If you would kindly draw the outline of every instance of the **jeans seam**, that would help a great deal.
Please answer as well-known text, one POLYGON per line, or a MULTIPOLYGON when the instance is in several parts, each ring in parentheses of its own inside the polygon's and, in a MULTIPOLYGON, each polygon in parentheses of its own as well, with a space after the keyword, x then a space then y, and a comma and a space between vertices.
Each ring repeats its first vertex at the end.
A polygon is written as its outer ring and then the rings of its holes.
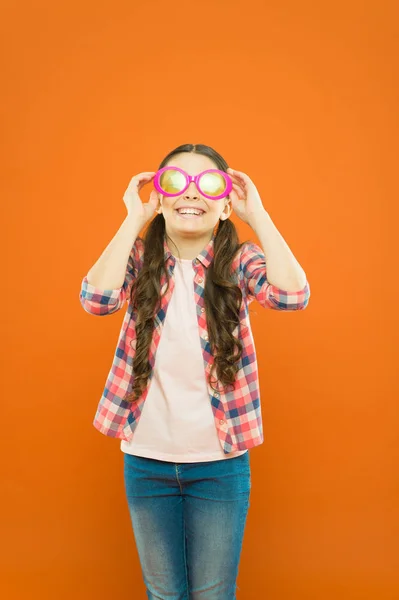
MULTIPOLYGON (((186 585, 187 599, 189 594, 188 569, 186 550, 187 539, 186 534, 186 529, 184 517, 184 505, 182 510, 183 516, 182 518, 183 522, 183 548, 184 560, 186 579, 186 585)), ((175 462, 176 477, 180 488, 182 500, 183 504, 184 504, 183 492, 181 483, 179 479, 179 473, 178 466, 175 462)))

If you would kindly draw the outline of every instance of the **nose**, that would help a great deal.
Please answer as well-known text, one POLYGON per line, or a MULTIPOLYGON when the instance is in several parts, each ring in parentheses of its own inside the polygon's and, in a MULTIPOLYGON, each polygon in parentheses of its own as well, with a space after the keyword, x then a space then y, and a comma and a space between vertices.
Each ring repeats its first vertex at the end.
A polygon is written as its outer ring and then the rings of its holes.
POLYGON ((185 190, 184 195, 185 198, 199 198, 199 192, 195 182, 191 181, 187 189, 185 190))

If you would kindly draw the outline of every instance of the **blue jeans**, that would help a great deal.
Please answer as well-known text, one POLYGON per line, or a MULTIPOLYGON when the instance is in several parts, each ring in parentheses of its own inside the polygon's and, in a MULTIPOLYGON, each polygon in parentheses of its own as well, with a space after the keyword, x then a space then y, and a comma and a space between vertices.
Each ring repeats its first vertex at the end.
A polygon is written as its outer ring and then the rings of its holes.
POLYGON ((250 495, 251 481, 249 450, 234 458, 203 462, 179 463, 163 461, 124 453, 124 480, 129 511, 148 599, 167 600, 236 600, 236 582, 250 495))

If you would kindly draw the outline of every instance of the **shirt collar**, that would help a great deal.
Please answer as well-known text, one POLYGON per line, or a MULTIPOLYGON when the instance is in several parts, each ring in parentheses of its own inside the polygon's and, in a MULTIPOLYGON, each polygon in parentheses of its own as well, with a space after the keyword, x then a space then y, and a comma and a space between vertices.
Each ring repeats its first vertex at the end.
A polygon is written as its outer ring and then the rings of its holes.
MULTIPOLYGON (((216 232, 214 232, 211 239, 201 252, 197 256, 193 261, 197 260, 201 261, 204 266, 208 267, 211 262, 212 262, 214 254, 214 245, 216 234, 216 232)), ((170 257, 174 262, 175 258, 171 251, 167 242, 166 234, 164 237, 164 251, 165 263, 170 257)))

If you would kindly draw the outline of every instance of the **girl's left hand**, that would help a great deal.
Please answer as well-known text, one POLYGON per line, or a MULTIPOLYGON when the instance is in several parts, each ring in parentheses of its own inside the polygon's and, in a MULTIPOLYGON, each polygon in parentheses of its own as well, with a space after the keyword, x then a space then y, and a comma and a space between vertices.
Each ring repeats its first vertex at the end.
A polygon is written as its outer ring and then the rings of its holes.
POLYGON ((252 181, 249 176, 242 172, 228 168, 227 171, 231 178, 233 183, 233 188, 229 195, 232 205, 232 207, 236 214, 247 224, 251 224, 251 220, 253 221, 259 213, 266 212, 264 208, 258 191, 255 185, 252 181))

